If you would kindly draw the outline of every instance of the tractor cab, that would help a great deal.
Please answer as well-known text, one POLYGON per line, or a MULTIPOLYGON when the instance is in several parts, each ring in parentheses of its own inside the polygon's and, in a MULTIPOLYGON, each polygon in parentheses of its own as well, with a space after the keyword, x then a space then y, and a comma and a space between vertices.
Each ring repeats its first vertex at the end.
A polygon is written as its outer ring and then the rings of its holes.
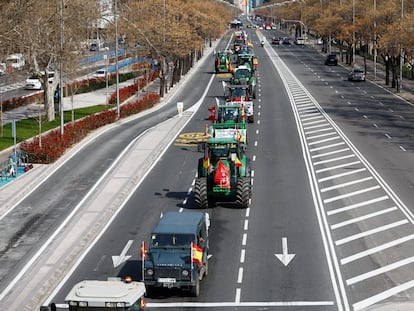
POLYGON ((249 86, 247 85, 230 85, 228 88, 229 93, 228 100, 229 101, 233 101, 238 102, 243 101, 247 101, 251 100, 251 94, 249 94, 249 86))

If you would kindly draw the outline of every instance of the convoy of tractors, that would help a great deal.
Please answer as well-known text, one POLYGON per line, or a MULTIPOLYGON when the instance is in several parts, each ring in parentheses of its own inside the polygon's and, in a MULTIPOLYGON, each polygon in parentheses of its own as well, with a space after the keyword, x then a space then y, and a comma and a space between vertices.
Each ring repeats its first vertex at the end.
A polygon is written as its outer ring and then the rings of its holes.
POLYGON ((247 137, 247 123, 254 123, 254 100, 256 96, 256 70, 259 62, 253 52, 253 44, 248 40, 246 32, 240 30, 233 33, 233 48, 224 52, 216 53, 216 73, 230 73, 231 77, 228 83, 224 83, 226 88, 225 100, 222 104, 216 97, 216 105, 209 109, 212 115, 208 118, 213 122, 207 128, 207 140, 202 146, 204 157, 198 160, 198 172, 194 188, 194 196, 196 208, 204 208, 213 207, 217 202, 233 204, 239 208, 246 208, 250 205, 251 191, 251 172, 249 159, 246 154, 248 142, 247 137))
MULTIPOLYGON (((224 73, 232 75, 228 81, 222 81, 225 93, 221 103, 218 97, 214 106, 209 108, 211 115, 207 118, 212 122, 206 126, 207 140, 199 146, 205 155, 198 160, 198 173, 195 181, 194 192, 195 207, 205 209, 219 203, 230 204, 239 208, 248 208, 251 199, 252 187, 250 162, 246 153, 248 144, 247 124, 254 122, 254 100, 256 96, 256 70, 259 62, 253 52, 253 45, 247 40, 247 33, 238 29, 232 36, 232 49, 217 53, 215 59, 215 70, 217 74, 224 73)), ((191 212, 168 212, 161 216, 159 222, 150 235, 150 243, 142 242, 141 251, 141 282, 133 282, 129 277, 122 281, 118 278, 111 278, 106 281, 83 281, 75 285, 66 298, 67 305, 70 311, 112 309, 120 307, 141 310, 146 306, 142 296, 151 294, 155 288, 174 288, 187 289, 192 296, 198 296, 200 291, 200 282, 208 273, 209 232, 210 222, 209 214, 196 211, 191 212)), ((44 306, 40 310, 54 310, 56 306, 48 307, 44 306)))

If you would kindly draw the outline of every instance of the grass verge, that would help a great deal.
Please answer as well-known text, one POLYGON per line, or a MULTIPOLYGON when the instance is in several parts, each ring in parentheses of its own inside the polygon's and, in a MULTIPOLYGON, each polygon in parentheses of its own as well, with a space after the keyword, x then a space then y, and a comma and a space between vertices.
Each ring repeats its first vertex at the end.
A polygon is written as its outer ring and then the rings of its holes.
MULTIPOLYGON (((16 121, 16 144, 24 141, 55 128, 60 127, 60 117, 58 114, 55 120, 50 122, 46 122, 46 116, 42 116, 41 120, 37 117, 16 121)), ((75 109, 73 110, 74 120, 80 119, 86 116, 116 107, 113 105, 98 105, 89 107, 75 109)), ((12 135, 12 127, 10 123, 4 125, 2 129, 0 129, 0 151, 4 150, 14 145, 14 139, 12 135)), ((72 121, 72 111, 64 111, 64 124, 68 123, 72 121)))

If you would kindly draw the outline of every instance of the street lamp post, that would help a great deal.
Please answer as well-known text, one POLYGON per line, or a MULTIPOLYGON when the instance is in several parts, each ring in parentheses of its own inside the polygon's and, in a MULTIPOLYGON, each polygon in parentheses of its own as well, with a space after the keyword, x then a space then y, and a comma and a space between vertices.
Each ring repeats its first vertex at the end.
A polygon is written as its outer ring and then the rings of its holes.
POLYGON ((59 95, 58 93, 59 98, 60 118, 60 131, 62 136, 64 133, 64 117, 63 96, 63 0, 61 0, 60 3, 60 51, 59 72, 60 70, 59 79, 59 95))
POLYGON ((355 48, 356 44, 355 31, 355 0, 352 1, 353 16, 352 20, 353 26, 353 43, 352 58, 353 66, 351 67, 354 67, 356 62, 355 61, 355 48))
POLYGON ((106 84, 106 105, 108 105, 109 97, 109 87, 108 83, 109 73, 109 54, 108 56, 109 47, 105 47, 106 55, 105 53, 106 61, 106 68, 105 72, 106 84))
POLYGON ((377 72, 377 43, 376 26, 376 0, 374 0, 374 81, 376 80, 377 72))
POLYGON ((115 28, 115 59, 116 79, 116 105, 117 119, 121 118, 120 117, 120 108, 119 89, 119 71, 118 52, 119 48, 118 29, 118 17, 117 0, 115 0, 115 28))
MULTIPOLYGON (((403 85, 402 86, 403 76, 403 61, 404 63, 403 49, 402 42, 400 42, 400 82, 399 89, 402 89, 403 85)), ((404 0, 401 0, 401 29, 403 25, 404 11, 404 0)), ((401 30, 402 32, 402 29, 401 30)))

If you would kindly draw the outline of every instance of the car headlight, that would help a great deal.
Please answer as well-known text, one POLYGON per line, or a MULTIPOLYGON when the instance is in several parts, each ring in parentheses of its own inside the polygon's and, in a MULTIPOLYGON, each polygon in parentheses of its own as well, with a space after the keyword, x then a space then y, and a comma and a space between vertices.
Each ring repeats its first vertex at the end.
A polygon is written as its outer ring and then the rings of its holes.
POLYGON ((182 270, 182 275, 186 277, 189 275, 189 271, 187 270, 182 270))
POLYGON ((154 273, 155 272, 151 269, 147 269, 146 271, 147 275, 152 276, 154 273))

